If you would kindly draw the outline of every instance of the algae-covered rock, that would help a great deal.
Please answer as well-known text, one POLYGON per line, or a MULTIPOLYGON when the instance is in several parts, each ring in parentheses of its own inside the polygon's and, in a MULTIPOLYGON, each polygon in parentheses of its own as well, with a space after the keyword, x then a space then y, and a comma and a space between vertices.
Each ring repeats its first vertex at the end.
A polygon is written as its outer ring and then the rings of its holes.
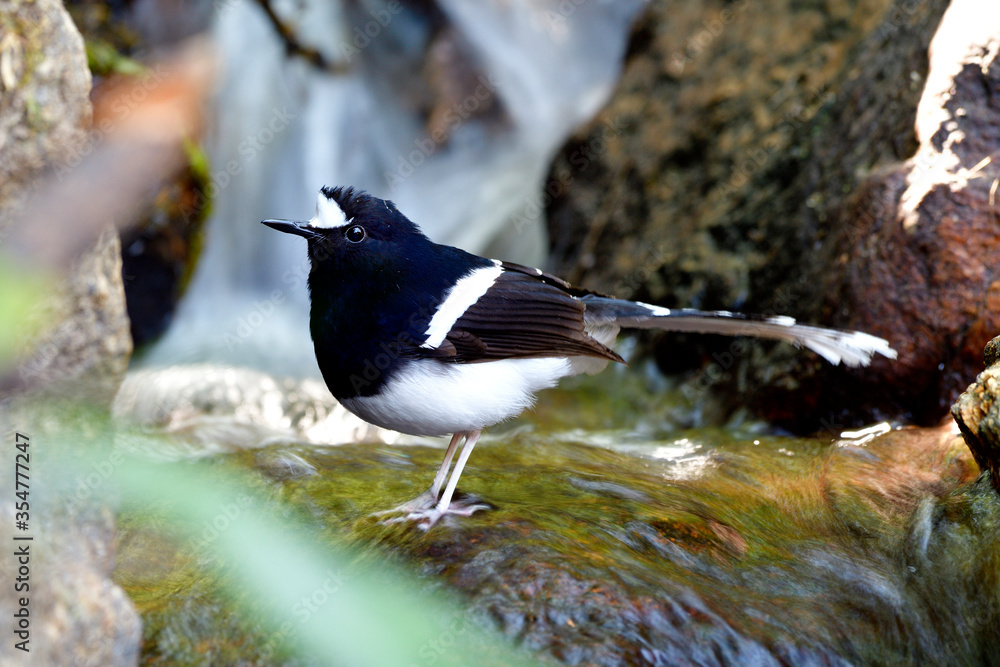
MULTIPOLYGON (((462 478, 461 489, 493 507, 467 518, 449 517, 427 532, 405 525, 384 526, 369 515, 424 491, 443 453, 439 448, 382 444, 318 447, 281 443, 205 458, 207 468, 243 471, 255 499, 232 509, 236 517, 258 513, 299 518, 334 548, 352 547, 361 564, 402 563, 430 587, 458 592, 467 613, 462 622, 493 630, 544 659, 569 664, 820 664, 977 663, 1000 650, 996 553, 1000 536, 1000 502, 976 478, 978 471, 960 440, 946 428, 893 430, 887 426, 829 441, 709 429, 677 430, 668 424, 666 405, 606 416, 604 427, 593 414, 603 392, 609 406, 629 391, 614 376, 569 391, 546 393, 535 415, 483 438, 462 478)), ((283 644, 281 656, 269 658, 269 634, 237 617, 237 608, 219 597, 219 574, 233 565, 211 559, 212 526, 197 527, 193 539, 163 523, 155 508, 126 509, 117 581, 139 600, 146 624, 146 657, 163 660, 234 659, 271 664, 297 664, 295 648, 283 644)), ((412 665, 435 664, 434 652, 413 656, 412 665)))

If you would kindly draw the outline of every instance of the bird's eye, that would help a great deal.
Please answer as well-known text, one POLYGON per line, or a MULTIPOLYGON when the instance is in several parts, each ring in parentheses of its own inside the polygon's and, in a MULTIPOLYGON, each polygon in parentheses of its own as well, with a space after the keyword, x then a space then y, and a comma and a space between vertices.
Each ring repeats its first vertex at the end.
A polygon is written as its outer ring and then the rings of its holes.
POLYGON ((366 233, 363 227, 359 225, 353 225, 346 230, 345 237, 350 243, 359 243, 365 239, 366 233))

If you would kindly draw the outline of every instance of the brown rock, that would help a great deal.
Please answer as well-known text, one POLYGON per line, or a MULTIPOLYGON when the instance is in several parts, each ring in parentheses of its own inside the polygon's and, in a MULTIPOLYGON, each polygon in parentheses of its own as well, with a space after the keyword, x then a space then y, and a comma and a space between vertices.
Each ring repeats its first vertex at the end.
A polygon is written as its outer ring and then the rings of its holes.
MULTIPOLYGON (((887 337, 901 354, 897 362, 880 361, 862 373, 845 374, 837 387, 815 373, 803 372, 805 391, 816 391, 820 401, 850 401, 851 396, 884 412, 908 415, 921 423, 938 420, 980 367, 980 350, 1000 329, 1000 238, 997 234, 998 213, 994 199, 998 170, 988 157, 1000 148, 1000 25, 995 25, 993 34, 977 36, 969 26, 975 23, 976 3, 958 2, 951 5, 934 39, 928 80, 917 108, 916 128, 919 146, 914 157, 873 174, 858 186, 841 208, 831 211, 835 231, 829 253, 816 258, 825 273, 813 273, 830 320, 887 337)), ((788 399, 779 393, 776 402, 788 399)))
POLYGON ((871 368, 854 371, 830 367, 814 356, 785 346, 664 336, 656 352, 663 368, 674 371, 700 367, 688 386, 704 396, 715 419, 748 402, 759 414, 804 432, 891 415, 929 423, 938 420, 978 366, 978 350, 1000 327, 1000 275, 996 268, 996 166, 988 159, 1000 146, 995 39, 974 37, 969 20, 958 17, 958 50, 938 39, 933 66, 928 70, 927 50, 948 4, 942 1, 916 3, 901 1, 862 10, 852 2, 827 3, 822 10, 798 2, 762 10, 753 2, 719 6, 706 2, 676 7, 656 2, 634 35, 631 56, 618 94, 592 128, 569 144, 555 163, 552 182, 568 185, 549 210, 557 269, 593 288, 662 304, 791 315, 805 321, 867 331, 888 338, 901 354, 898 362, 879 359, 871 368))

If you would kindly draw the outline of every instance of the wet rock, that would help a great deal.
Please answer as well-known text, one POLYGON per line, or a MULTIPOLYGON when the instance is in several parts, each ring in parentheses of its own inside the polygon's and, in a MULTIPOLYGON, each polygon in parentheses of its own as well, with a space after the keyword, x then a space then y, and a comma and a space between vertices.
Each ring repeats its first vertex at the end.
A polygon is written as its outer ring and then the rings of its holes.
MULTIPOLYGON (((934 36, 926 82, 916 109, 917 149, 912 157, 895 164, 887 164, 867 176, 831 214, 832 229, 826 252, 815 256, 811 278, 823 300, 824 314, 847 327, 871 331, 890 340, 900 354, 898 362, 880 361, 862 372, 828 374, 802 360, 768 369, 767 373, 782 372, 801 378, 797 390, 816 397, 816 403, 838 405, 843 409, 860 404, 925 423, 939 420, 980 367, 980 350, 1000 329, 1000 271, 995 260, 1000 247, 995 225, 1000 214, 994 193, 1000 172, 989 156, 1000 149, 1000 11, 982 16, 978 2, 952 2, 934 36), (975 31, 968 26, 981 22, 975 31)), ((778 413, 793 422, 799 419, 778 407, 793 394, 764 379, 764 370, 757 370, 750 386, 762 388, 755 398, 767 414, 778 413)), ((855 121, 847 127, 861 141, 863 125, 855 121)), ((863 89, 856 89, 850 100, 862 100, 863 89)), ((865 81, 874 87, 875 74, 865 81)))
POLYGON ((993 14, 962 18, 983 8, 977 3, 952 3, 958 35, 940 22, 949 3, 896 1, 860 9, 852 2, 781 5, 690 3, 683 8, 655 2, 635 33, 620 91, 592 127, 565 146, 550 175, 556 197, 549 210, 556 268, 588 286, 665 305, 733 309, 794 316, 805 321, 865 330, 886 337, 901 352, 898 363, 878 359, 872 368, 855 371, 829 368, 816 357, 784 346, 666 335, 656 347, 657 360, 666 371, 698 370, 688 380, 689 392, 706 400, 706 418, 717 419, 748 403, 762 416, 803 431, 867 420, 874 415, 906 415, 930 424, 941 417, 976 367, 978 352, 995 329, 995 212, 989 208, 996 166, 985 159, 996 151, 996 49, 988 34, 993 14), (930 67, 927 50, 935 34, 942 34, 930 67), (961 27, 978 21, 984 30, 963 32, 961 27))
POLYGON ((998 350, 1000 350, 1000 336, 990 341, 985 350, 986 368, 959 398, 951 410, 952 414, 962 433, 967 444, 980 468, 988 472, 994 488, 1000 493, 1000 401, 997 400, 1000 395, 1000 363, 998 363, 998 350))
MULTIPOLYGON (((0 647, 0 661, 5 665, 99 665, 125 666, 138 664, 141 633, 141 620, 128 596, 108 578, 115 564, 115 517, 105 498, 100 502, 66 502, 70 495, 59 497, 52 493, 52 475, 34 473, 31 497, 32 520, 27 532, 16 532, 17 537, 34 536, 33 542, 14 541, 15 512, 12 504, 0 503, 0 538, 8 545, 26 546, 29 551, 29 588, 14 595, 14 571, 4 571, 0 608, 11 614, 17 608, 13 602, 20 596, 28 597, 31 615, 28 654, 17 650, 9 635, 0 647)), ((51 441, 43 440, 36 418, 13 420, 32 437, 31 454, 35 471, 39 470, 40 447, 52 447, 51 441)), ((86 487, 86 474, 76 480, 86 487)))
MULTIPOLYGON (((458 592, 468 613, 463 622, 490 627, 543 659, 570 664, 880 664, 900 662, 973 662, 1000 649, 994 629, 1000 620, 995 589, 977 582, 995 581, 1000 505, 975 479, 978 470, 962 443, 949 429, 882 429, 832 442, 771 436, 736 436, 717 430, 645 433, 645 441, 598 431, 548 432, 530 419, 508 434, 484 438, 463 475, 462 488, 488 501, 495 508, 464 519, 450 517, 429 531, 377 524, 369 515, 425 490, 441 457, 441 448, 349 445, 323 449, 283 444, 219 456, 215 463, 246 471, 273 505, 246 509, 289 516, 296 510, 337 546, 361 547, 361 562, 376 566, 384 558, 409 564, 428 584, 458 592), (696 454, 677 452, 679 443, 697 442, 696 454), (678 466, 675 458, 698 459, 698 465, 678 466), (960 619, 941 625, 937 618, 960 619)), ((174 539, 167 570, 146 567, 150 555, 131 545, 155 543, 156 528, 138 516, 126 520, 119 582, 147 599, 147 655, 197 657, 201 646, 252 662, 268 637, 254 628, 241 626, 207 583, 205 553, 174 539), (177 628, 198 628, 188 639, 177 628)))
MULTIPOLYGON (((168 434, 174 447, 166 448, 162 439, 155 442, 157 458, 187 458, 260 447, 282 441, 297 440, 323 445, 335 445, 363 441, 399 441, 409 438, 368 424, 348 411, 336 401, 322 381, 310 379, 300 380, 276 377, 250 369, 208 364, 196 364, 136 370, 128 374, 112 406, 112 414, 122 423, 152 432, 168 434)), ((134 439, 133 448, 145 450, 144 443, 134 439)))

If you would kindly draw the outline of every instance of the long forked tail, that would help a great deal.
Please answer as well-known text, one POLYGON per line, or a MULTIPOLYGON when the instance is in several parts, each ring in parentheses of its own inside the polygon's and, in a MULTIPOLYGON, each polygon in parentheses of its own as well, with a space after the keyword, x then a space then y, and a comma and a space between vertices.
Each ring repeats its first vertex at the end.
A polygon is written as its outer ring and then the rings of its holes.
POLYGON ((581 299, 586 305, 585 320, 593 324, 614 324, 624 328, 657 329, 667 331, 709 333, 736 336, 746 335, 781 340, 812 350, 834 365, 841 363, 851 367, 868 366, 875 352, 893 360, 898 355, 884 339, 861 332, 843 331, 799 324, 790 316, 764 317, 721 311, 700 311, 692 309, 670 309, 637 302, 587 295, 581 299))

